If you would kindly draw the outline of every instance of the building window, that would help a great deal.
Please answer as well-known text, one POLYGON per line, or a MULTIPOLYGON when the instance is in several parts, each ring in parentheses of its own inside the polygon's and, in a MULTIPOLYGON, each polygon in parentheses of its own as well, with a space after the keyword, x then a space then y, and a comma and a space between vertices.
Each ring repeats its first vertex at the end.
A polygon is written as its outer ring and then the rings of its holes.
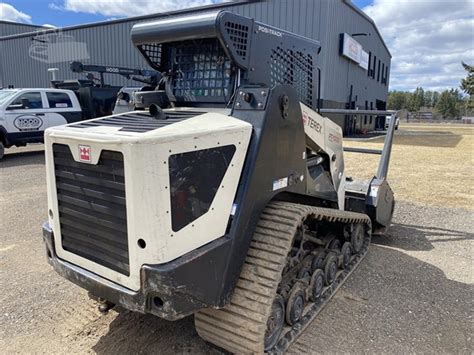
POLYGON ((377 60, 377 58, 374 54, 374 58, 372 70, 372 78, 375 79, 375 75, 377 60))
MULTIPOLYGON (((366 99, 365 104, 365 110, 368 110, 368 102, 366 99)), ((366 114, 364 119, 365 125, 367 122, 367 117, 368 117, 366 114)))
POLYGON ((384 77, 385 69, 385 65, 386 64, 382 63, 382 72, 381 70, 382 79, 381 83, 384 84, 384 79, 385 81, 384 77))
POLYGON ((372 125, 373 119, 373 118, 371 115, 370 118, 369 124, 372 125))
POLYGON ((386 87, 388 83, 388 64, 385 68, 385 81, 384 83, 386 87))
POLYGON ((369 51, 368 67, 368 75, 370 78, 371 74, 371 67, 372 53, 370 52, 369 51))
POLYGON ((380 58, 378 62, 377 77, 377 82, 380 82, 380 74, 381 66, 381 62, 380 58))

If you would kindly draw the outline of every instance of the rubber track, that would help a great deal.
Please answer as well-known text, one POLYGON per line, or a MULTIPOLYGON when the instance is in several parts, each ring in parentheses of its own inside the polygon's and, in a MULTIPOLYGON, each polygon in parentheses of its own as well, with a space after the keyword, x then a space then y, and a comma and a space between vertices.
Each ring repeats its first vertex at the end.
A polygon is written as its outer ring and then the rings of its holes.
MULTIPOLYGON (((222 309, 205 309, 195 314, 195 324, 198 334, 204 339, 222 348, 234 353, 263 353, 266 325, 286 261, 297 228, 308 218, 332 222, 355 223, 363 223, 367 226, 366 230, 370 231, 370 219, 367 215, 351 212, 308 206, 293 203, 281 202, 271 202, 263 212, 255 232, 243 267, 229 305, 222 309)), ((370 241, 370 232, 368 232, 361 253, 352 259, 348 269, 339 273, 334 283, 326 288, 317 302, 308 304, 305 308, 305 313, 301 320, 292 327, 285 327, 276 346, 272 349, 270 353, 284 353, 316 316, 360 262, 367 252, 370 241)))

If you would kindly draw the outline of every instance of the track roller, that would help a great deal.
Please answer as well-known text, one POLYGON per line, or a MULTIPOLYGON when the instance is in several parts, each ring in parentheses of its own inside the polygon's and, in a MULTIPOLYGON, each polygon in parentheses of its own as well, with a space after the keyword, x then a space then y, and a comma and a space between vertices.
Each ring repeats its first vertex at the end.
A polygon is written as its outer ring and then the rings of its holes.
POLYGON ((310 284, 308 289, 308 293, 310 301, 315 302, 316 302, 319 297, 321 296, 324 286, 324 273, 322 269, 316 269, 312 275, 311 278, 310 284))
POLYGON ((340 264, 341 268, 346 269, 348 268, 349 264, 352 254, 352 244, 349 242, 345 242, 342 247, 341 250, 341 262, 340 264))
POLYGON ((333 253, 329 253, 326 258, 325 260, 324 273, 324 277, 325 285, 327 286, 331 285, 334 281, 335 280, 338 268, 337 258, 335 254, 333 253))
POLYGON ((312 264, 312 266, 311 266, 313 273, 316 269, 320 268, 324 268, 325 252, 321 250, 314 256, 312 264))
POLYGON ((337 239, 333 239, 329 242, 328 249, 337 249, 337 250, 341 248, 341 242, 337 239))
POLYGON ((264 343, 265 350, 270 349, 275 345, 279 338, 283 328, 285 320, 285 307, 283 297, 278 294, 273 302, 271 312, 269 317, 267 321, 267 327, 265 332, 264 343))
POLYGON ((361 250, 363 245, 364 239, 365 234, 364 225, 363 225, 359 223, 354 226, 354 227, 351 234, 351 242, 355 253, 359 253, 361 250))
POLYGON ((307 280, 307 282, 308 282, 311 275, 311 268, 309 267, 303 267, 299 270, 297 278, 300 280, 304 281, 307 280))
POLYGON ((286 309, 286 322, 291 326, 298 322, 302 316, 305 304, 305 289, 301 282, 297 282, 293 287, 291 291, 287 302, 286 309))

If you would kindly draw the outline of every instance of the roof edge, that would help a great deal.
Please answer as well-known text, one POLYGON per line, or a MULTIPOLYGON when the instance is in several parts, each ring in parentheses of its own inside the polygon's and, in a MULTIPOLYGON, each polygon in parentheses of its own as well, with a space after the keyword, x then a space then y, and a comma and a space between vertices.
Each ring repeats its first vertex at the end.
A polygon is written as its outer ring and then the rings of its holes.
MULTIPOLYGON (((198 11, 210 10, 245 4, 246 3, 255 3, 264 1, 266 0, 230 0, 221 3, 185 8, 166 12, 162 12, 145 15, 130 17, 125 17, 120 19, 105 21, 94 22, 86 24, 77 25, 62 27, 51 29, 45 27, 34 25, 31 26, 48 29, 40 31, 43 34, 54 33, 60 31, 67 31, 97 26, 103 26, 133 21, 138 21, 150 19, 154 19, 160 16, 170 16, 198 11)), ((0 37, 0 41, 31 36, 31 35, 36 34, 37 30, 32 32, 28 32, 17 34, 0 37)))
POLYGON ((18 22, 5 20, 0 20, 0 23, 11 25, 25 26, 39 28, 48 28, 46 27, 41 25, 37 25, 25 23, 18 22))

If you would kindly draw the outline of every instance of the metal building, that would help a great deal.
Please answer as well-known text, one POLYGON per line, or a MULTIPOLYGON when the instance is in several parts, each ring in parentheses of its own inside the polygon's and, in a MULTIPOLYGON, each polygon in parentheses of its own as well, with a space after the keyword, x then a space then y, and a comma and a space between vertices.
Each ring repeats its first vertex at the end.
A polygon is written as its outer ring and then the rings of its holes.
POLYGON ((46 27, 36 25, 20 23, 12 22, 8 21, 0 20, 0 38, 3 37, 17 34, 26 33, 43 29, 46 27))
MULTIPOLYGON (((130 39, 130 30, 134 24, 177 14, 227 10, 244 15, 273 26, 321 41, 322 48, 317 64, 321 69, 321 90, 322 108, 386 109, 391 61, 391 55, 373 20, 360 10, 349 0, 237 0, 201 7, 150 15, 56 29, 38 30, 30 27, 28 33, 15 33, 12 25, 0 23, 2 31, 0 37, 0 87, 47 87, 51 78, 48 73, 48 68, 59 68, 58 79, 72 79, 80 77, 69 70, 69 61, 80 60, 86 63, 131 67, 146 68, 147 64, 132 45, 130 39)), ((384 117, 361 116, 356 119, 352 116, 333 116, 334 120, 343 127, 346 134, 356 131, 372 130, 384 126, 384 117)), ((111 74, 108 78, 108 84, 119 85, 137 85, 118 76, 111 74)))

